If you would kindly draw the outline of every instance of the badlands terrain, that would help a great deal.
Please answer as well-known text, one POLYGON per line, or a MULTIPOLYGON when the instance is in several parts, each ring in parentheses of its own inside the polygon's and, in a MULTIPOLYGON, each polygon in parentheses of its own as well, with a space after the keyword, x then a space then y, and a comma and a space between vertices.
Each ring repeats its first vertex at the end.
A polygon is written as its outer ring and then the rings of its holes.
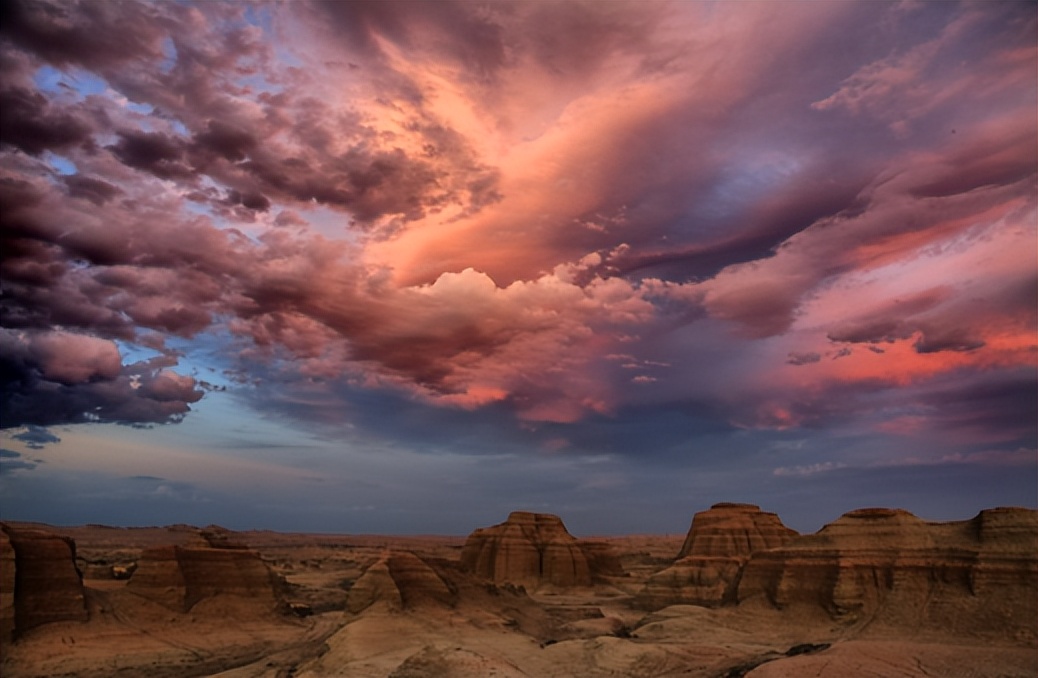
POLYGON ((116 528, 93 525, 73 528, 21 523, 2 523, 0 575, 0 674, 7 678, 38 676, 219 676, 223 678, 418 677, 686 676, 735 677, 865 676, 1028 677, 1038 676, 1038 511, 996 507, 962 522, 931 523, 897 509, 862 509, 845 514, 813 534, 800 535, 783 525, 779 517, 748 504, 719 504, 694 515, 688 535, 575 539, 556 515, 517 512, 466 537, 396 537, 233 532, 217 527, 116 528))

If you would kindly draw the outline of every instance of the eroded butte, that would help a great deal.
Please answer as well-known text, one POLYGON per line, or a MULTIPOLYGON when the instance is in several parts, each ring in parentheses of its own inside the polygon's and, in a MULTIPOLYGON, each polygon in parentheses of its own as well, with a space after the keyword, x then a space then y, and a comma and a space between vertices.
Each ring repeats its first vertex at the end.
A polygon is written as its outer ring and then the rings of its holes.
POLYGON ((408 677, 793 676, 889 676, 1034 677, 1038 669, 1038 511, 996 507, 965 521, 932 523, 897 509, 862 509, 845 514, 813 534, 798 535, 773 514, 749 504, 719 504, 694 516, 687 536, 640 536, 576 539, 557 516, 518 511, 498 525, 477 529, 467 538, 286 534, 175 526, 159 528, 59 527, 7 523, 0 534, 0 673, 6 677, 219 676, 226 678, 408 677))

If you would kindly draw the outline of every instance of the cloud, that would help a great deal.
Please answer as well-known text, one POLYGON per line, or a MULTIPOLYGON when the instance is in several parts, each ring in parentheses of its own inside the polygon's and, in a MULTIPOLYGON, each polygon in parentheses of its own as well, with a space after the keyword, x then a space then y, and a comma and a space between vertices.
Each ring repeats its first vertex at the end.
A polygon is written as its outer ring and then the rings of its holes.
POLYGON ((0 143, 15 147, 31 155, 37 156, 48 150, 59 150, 75 145, 83 145, 90 141, 91 127, 71 113, 54 111, 44 96, 22 87, 0 89, 0 143))
MULTIPOLYGON (((981 465, 989 467, 1033 467, 1038 459, 1038 450, 1025 448, 1015 449, 987 449, 963 453, 959 452, 931 457, 907 456, 870 463, 857 467, 858 470, 867 469, 890 469, 953 465, 981 465)), ((775 468, 772 474, 779 477, 790 476, 805 477, 837 471, 854 470, 856 466, 843 462, 826 461, 807 465, 775 468)))
MULTIPOLYGON (((0 185, 5 426, 102 420, 139 424, 181 420, 203 394, 198 379, 172 371, 179 359, 165 344, 188 346, 235 373, 251 372, 287 409, 327 396, 321 415, 335 416, 343 391, 387 390, 435 407, 511 411, 523 422, 569 423, 656 406, 711 409, 730 424, 779 430, 858 419, 861 404, 913 385, 990 374, 1009 381, 1033 363, 1034 270, 1023 246, 1033 242, 1036 131, 1031 91, 1018 86, 1035 61, 1025 39, 1035 23, 1018 9, 936 8, 905 17, 884 6, 772 7, 618 4, 323 3, 282 6, 17 3, 3 31, 5 74, 0 185), (874 28, 877 43, 831 54, 831 38, 874 28), (125 364, 116 341, 158 347, 162 358, 125 364), (97 42, 133 24, 133 38, 97 42), (977 106, 975 91, 987 92, 997 104, 977 106)), ((952 401, 933 401, 933 410, 963 415, 952 401)))
POLYGON ((41 449, 48 444, 61 442, 61 438, 51 433, 46 428, 32 425, 28 425, 26 430, 12 436, 15 439, 23 441, 31 449, 41 449))
POLYGON ((827 461, 807 465, 788 467, 781 467, 774 469, 773 474, 776 476, 808 476, 840 469, 847 468, 847 463, 827 461))
POLYGON ((112 341, 66 332, 24 332, 5 329, 0 330, 0 344, 3 348, 2 366, 3 382, 2 418, 4 427, 28 426, 33 443, 43 442, 40 427, 60 424, 104 421, 131 424, 179 422, 190 409, 189 404, 198 401, 203 395, 194 378, 176 374, 166 368, 176 364, 175 360, 164 356, 123 366, 118 349, 112 341))
MULTIPOLYGON (((21 453, 6 449, 0 449, 0 475, 8 475, 23 470, 32 470, 36 468, 38 462, 27 461, 22 459, 21 453)), ((30 443, 30 447, 34 446, 30 443)))
POLYGON ((135 4, 120 8, 86 2, 64 3, 15 0, 7 6, 2 36, 19 46, 40 55, 58 65, 79 64, 93 68, 117 65, 130 60, 159 56, 161 52, 157 9, 144 4, 135 4), (119 40, 107 39, 112 35, 122 36, 119 40))
POLYGON ((1033 50, 1034 21, 1021 21, 1011 8, 978 8, 970 7, 950 18, 933 38, 864 65, 844 80, 833 94, 812 104, 812 108, 822 111, 846 110, 853 115, 869 115, 889 123, 892 131, 903 136, 911 124, 922 118, 940 115, 945 105, 968 92, 996 101, 1006 98, 1009 89, 1023 85, 1029 78, 1023 71, 1019 50, 1033 50), (971 51, 972 44, 996 39, 1001 48, 969 55, 976 60, 971 74, 989 76, 980 78, 963 77, 951 65, 949 57, 971 51))

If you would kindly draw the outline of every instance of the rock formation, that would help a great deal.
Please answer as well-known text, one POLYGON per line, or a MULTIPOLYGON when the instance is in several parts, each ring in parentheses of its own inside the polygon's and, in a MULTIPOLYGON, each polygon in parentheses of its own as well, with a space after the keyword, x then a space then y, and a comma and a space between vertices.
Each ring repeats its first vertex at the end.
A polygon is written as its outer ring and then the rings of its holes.
POLYGON ((147 549, 142 552, 138 563, 138 567, 127 583, 128 590, 177 611, 185 611, 187 597, 186 584, 179 562, 179 547, 173 545, 147 549))
POLYGON ((676 561, 672 566, 650 577, 637 597, 638 605, 652 610, 675 604, 693 604, 711 607, 734 601, 736 583, 743 566, 755 552, 783 545, 798 534, 783 524, 776 514, 761 511, 758 506, 748 504, 718 503, 706 511, 695 514, 687 536, 676 561))
POLYGON ((13 605, 13 625, 9 630, 13 637, 44 624, 62 621, 87 621, 88 615, 81 576, 75 566, 75 544, 72 539, 37 530, 17 528, 5 524, 1 527, 9 542, 14 556, 12 569, 9 552, 5 548, 4 560, 3 589, 5 636, 8 632, 9 599, 13 605))
POLYGON ((559 517, 554 515, 517 511, 511 513, 505 522, 488 528, 476 529, 467 539, 461 554, 461 568, 496 583, 508 583, 533 589, 545 584, 560 587, 591 586, 592 576, 587 557, 576 539, 570 535, 559 517))
POLYGON ((1038 512, 1029 509, 998 508, 983 511, 972 520, 943 523, 927 523, 907 512, 894 509, 864 509, 850 512, 813 535, 800 536, 781 547, 755 553, 745 566, 736 592, 739 603, 760 598, 779 608, 800 605, 822 607, 832 618, 846 623, 867 622, 896 627, 935 628, 953 632, 992 633, 1034 637, 1038 619, 1038 512))
POLYGON ((578 540, 578 545, 586 557, 593 581, 603 581, 607 577, 622 577, 626 574, 619 558, 612 545, 604 541, 584 540, 578 540))
POLYGON ((16 561, 13 547, 5 531, 0 530, 0 646, 5 645, 13 639, 15 620, 14 592, 15 584, 15 573, 16 561))
POLYGON ((410 552, 390 551, 370 566, 352 586, 347 599, 347 611, 356 614, 379 602, 392 610, 413 609, 429 604, 454 605, 455 595, 446 581, 424 561, 410 552))
POLYGON ((202 600, 220 595, 234 596, 272 610, 281 604, 281 583, 277 576, 260 557, 258 553, 224 535, 202 531, 196 544, 181 546, 165 546, 148 549, 142 552, 137 568, 127 584, 129 590, 176 611, 188 611, 202 600))
POLYGON ((687 536, 677 558, 694 557, 748 558, 754 552, 783 545, 799 533, 783 525, 777 514, 762 511, 757 505, 737 503, 717 503, 707 511, 695 514, 687 536))

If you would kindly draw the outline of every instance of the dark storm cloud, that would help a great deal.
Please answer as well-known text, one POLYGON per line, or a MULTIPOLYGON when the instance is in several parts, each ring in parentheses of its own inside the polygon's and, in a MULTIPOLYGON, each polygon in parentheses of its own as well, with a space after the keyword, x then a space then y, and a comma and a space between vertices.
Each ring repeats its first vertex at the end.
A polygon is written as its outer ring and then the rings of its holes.
POLYGON ((58 66, 75 64, 93 68, 111 67, 138 58, 153 58, 161 55, 160 43, 163 36, 160 26, 158 7, 144 3, 70 2, 55 2, 47 0, 13 0, 5 3, 0 30, 0 36, 58 66))
POLYGON ((23 426, 42 427, 65 423, 108 422, 136 424, 178 422, 190 409, 189 404, 198 401, 203 395, 193 378, 179 375, 167 369, 177 363, 174 359, 162 357, 123 366, 117 347, 113 342, 84 335, 61 332, 24 333, 4 329, 0 335, 0 345, 3 349, 0 359, 0 387, 3 395, 0 404, 0 419, 4 428, 23 426))
POLYGON ((119 141, 109 148, 118 159, 128 166, 149 172, 162 179, 187 179, 193 176, 193 170, 182 162, 184 151, 183 144, 165 134, 129 131, 119 133, 119 141))
POLYGON ((231 162, 238 162, 244 160, 250 151, 258 145, 258 140, 248 131, 219 120, 208 120, 206 129, 195 136, 195 143, 198 148, 210 151, 231 162))
POLYGON ((75 145, 81 145, 90 140, 92 130, 89 125, 68 111, 54 110, 43 95, 20 87, 0 89, 0 143, 18 148, 31 155, 37 155, 47 150, 59 150, 75 145))
POLYGON ((82 198, 88 200, 98 206, 102 206, 123 192, 118 187, 103 180, 79 174, 65 176, 63 180, 68 188, 69 196, 76 198, 82 198))

